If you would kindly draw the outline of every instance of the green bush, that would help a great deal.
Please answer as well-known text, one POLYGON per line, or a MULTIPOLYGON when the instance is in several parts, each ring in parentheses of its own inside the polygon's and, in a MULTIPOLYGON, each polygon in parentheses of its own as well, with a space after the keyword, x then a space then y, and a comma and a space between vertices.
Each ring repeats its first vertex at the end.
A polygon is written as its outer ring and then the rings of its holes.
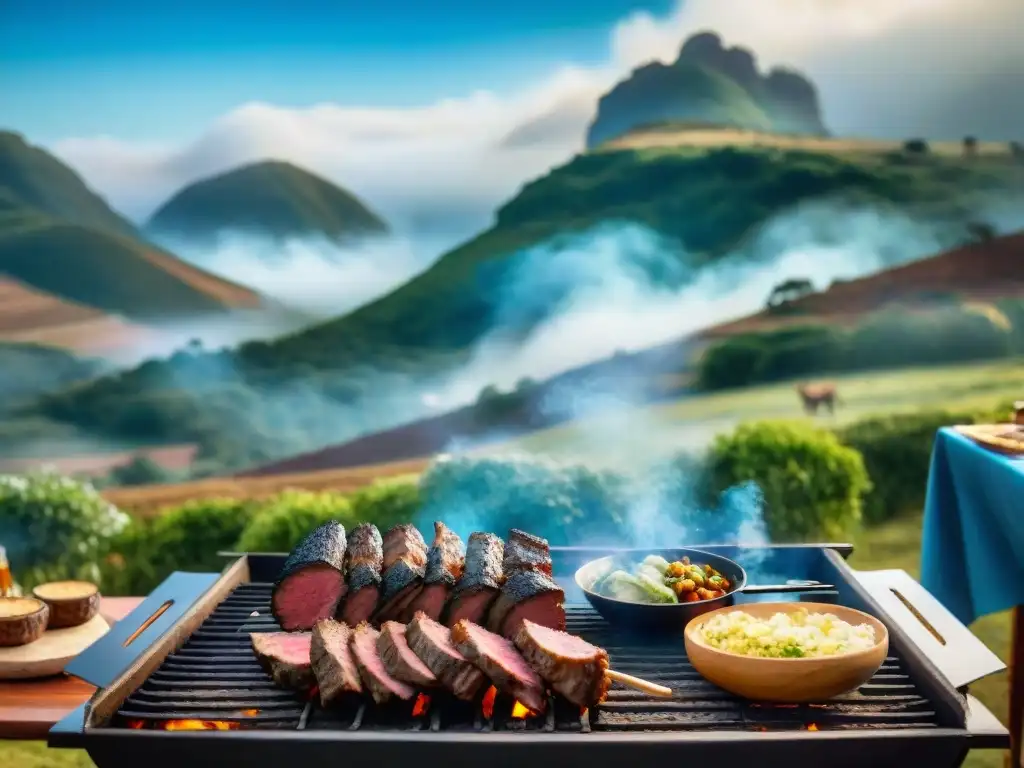
POLYGON ((352 513, 352 519, 357 522, 373 522, 382 532, 396 524, 411 522, 417 519, 421 506, 420 491, 416 482, 411 480, 392 480, 378 482, 352 493, 349 497, 352 513))
POLYGON ((700 360, 697 379, 699 387, 706 390, 714 390, 747 386, 755 380, 755 375, 761 360, 765 353, 765 341, 759 337, 751 335, 737 337, 715 344, 708 348, 700 360))
POLYGON ((709 459, 710 483, 718 493, 743 483, 756 482, 762 490, 765 504, 765 521, 771 540, 777 541, 838 538, 848 535, 860 522, 863 497, 871 488, 861 455, 843 444, 829 431, 783 422, 762 422, 741 425, 732 434, 719 436, 713 443, 709 459))
POLYGON ((330 520, 337 520, 349 528, 352 524, 352 505, 346 497, 337 493, 288 490, 270 500, 253 516, 239 538, 236 548, 244 552, 289 552, 313 529, 330 520))
POLYGON ((109 594, 147 594, 174 570, 220 572, 227 563, 216 553, 232 550, 253 515, 254 505, 250 501, 234 499, 204 499, 187 502, 151 520, 137 519, 110 543, 109 553, 104 562, 102 587, 109 594))
POLYGON ((0 476, 0 541, 7 550, 12 572, 25 590, 47 580, 75 578, 99 581, 99 563, 109 540, 129 524, 129 517, 102 498, 91 485, 50 473, 24 476, 0 476))

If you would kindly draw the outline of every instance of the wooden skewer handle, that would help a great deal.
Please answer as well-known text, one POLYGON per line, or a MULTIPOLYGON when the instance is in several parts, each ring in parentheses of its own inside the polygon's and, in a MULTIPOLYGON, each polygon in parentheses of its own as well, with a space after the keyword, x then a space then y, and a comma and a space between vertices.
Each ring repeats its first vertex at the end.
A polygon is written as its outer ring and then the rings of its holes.
POLYGON ((653 696, 668 698, 672 697, 673 693, 672 689, 626 674, 607 669, 606 675, 609 679, 613 680, 653 696))

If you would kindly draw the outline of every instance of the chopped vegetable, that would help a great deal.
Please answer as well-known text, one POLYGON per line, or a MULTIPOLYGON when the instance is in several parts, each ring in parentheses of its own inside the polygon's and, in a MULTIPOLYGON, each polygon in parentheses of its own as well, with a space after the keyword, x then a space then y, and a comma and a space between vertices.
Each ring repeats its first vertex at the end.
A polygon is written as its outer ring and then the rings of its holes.
POLYGON ((593 588, 598 593, 624 601, 647 603, 664 603, 693 602, 721 597, 731 589, 731 582, 709 565, 692 564, 686 557, 672 563, 657 555, 649 555, 630 573, 624 570, 616 570, 596 582, 593 588))
POLYGON ((776 658, 795 658, 833 656, 871 648, 876 643, 874 629, 870 624, 853 625, 827 613, 809 613, 803 609, 789 613, 777 613, 767 620, 758 619, 742 611, 729 611, 715 616, 699 627, 701 636, 708 645, 737 655, 776 658))
POLYGON ((660 574, 664 575, 670 564, 665 558, 655 555, 649 555, 642 561, 641 565, 651 567, 657 570, 660 574))

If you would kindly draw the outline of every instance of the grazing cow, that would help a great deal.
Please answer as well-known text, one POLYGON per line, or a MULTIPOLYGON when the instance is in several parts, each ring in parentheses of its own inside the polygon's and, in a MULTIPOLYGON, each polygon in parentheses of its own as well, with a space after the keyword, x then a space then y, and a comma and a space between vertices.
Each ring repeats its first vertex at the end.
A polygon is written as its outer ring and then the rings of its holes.
POLYGON ((834 414, 838 396, 835 385, 827 384, 801 384, 796 387, 807 415, 817 415, 820 406, 825 406, 830 414, 834 414))

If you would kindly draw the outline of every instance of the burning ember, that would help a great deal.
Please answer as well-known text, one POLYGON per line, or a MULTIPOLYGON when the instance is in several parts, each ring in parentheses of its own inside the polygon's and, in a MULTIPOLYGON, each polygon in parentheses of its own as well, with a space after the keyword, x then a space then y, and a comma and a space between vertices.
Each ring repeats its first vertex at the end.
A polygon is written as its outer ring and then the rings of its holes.
POLYGON ((316 700, 319 693, 319 688, 315 685, 310 688, 308 696, 310 700, 316 700))
POLYGON ((138 730, 147 729, 173 731, 200 731, 213 730, 217 731, 238 730, 240 726, 238 722, 197 720, 187 719, 159 721, 131 720, 127 723, 128 728, 138 730))
POLYGON ((429 711, 430 703, 430 698, 422 693, 417 696, 412 712, 412 717, 419 717, 424 715, 429 711))
POLYGON ((817 725, 813 723, 812 723, 807 726, 807 730, 810 731, 819 731, 819 729, 817 725))
POLYGON ((493 717, 494 705, 497 692, 496 688, 492 685, 485 693, 482 702, 482 712, 485 718, 489 720, 493 717))
POLYGON ((518 701, 516 701, 511 712, 511 717, 515 719, 525 719, 531 715, 531 710, 530 710, 518 701))

